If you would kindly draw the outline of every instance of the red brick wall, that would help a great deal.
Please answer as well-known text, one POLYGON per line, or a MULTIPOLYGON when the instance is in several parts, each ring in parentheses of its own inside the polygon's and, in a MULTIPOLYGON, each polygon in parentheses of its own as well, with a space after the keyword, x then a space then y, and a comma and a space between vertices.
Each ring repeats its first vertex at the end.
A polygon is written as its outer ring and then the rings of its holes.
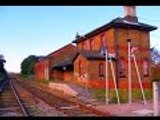
POLYGON ((83 68, 81 69, 81 73, 84 74, 84 73, 88 73, 88 67, 89 63, 87 59, 86 59, 81 55, 79 55, 76 59, 74 63, 74 80, 77 81, 81 81, 79 73, 79 61, 83 62, 82 63, 83 68))
MULTIPOLYGON (((138 50, 135 54, 138 65, 138 66, 143 83, 144 87, 151 87, 151 69, 150 64, 151 66, 150 59, 151 58, 150 51, 150 46, 149 41, 150 43, 149 33, 145 31, 142 31, 130 29, 129 30, 121 28, 113 28, 94 36, 90 38, 88 38, 84 41, 77 44, 78 49, 82 49, 82 45, 84 42, 86 46, 85 49, 88 50, 89 50, 89 40, 92 39, 94 40, 94 45, 93 49, 95 50, 99 50, 100 46, 101 46, 100 37, 102 34, 106 34, 106 41, 109 53, 116 53, 116 47, 118 48, 117 51, 119 57, 123 57, 124 59, 126 76, 127 77, 123 78, 118 77, 118 84, 120 88, 128 88, 128 83, 127 85, 128 79, 128 48, 127 39, 131 38, 131 46, 138 47, 138 50), (149 59, 148 63, 149 69, 149 76, 144 76, 143 73, 143 67, 142 65, 144 58, 148 58, 149 59)), ((97 75, 98 71, 98 65, 99 61, 87 61, 88 64, 89 84, 91 84, 91 86, 100 87, 104 86, 103 78, 99 78, 97 75)), ((133 87, 138 88, 139 88, 139 85, 135 67, 133 62, 131 62, 132 66, 132 77, 133 87)), ((75 66, 78 66, 77 63, 78 60, 75 61, 75 66)), ((109 72, 109 78, 111 78, 111 74, 109 72)), ((78 67, 75 67, 75 71, 77 71, 76 68, 78 67)), ((80 59, 79 57, 76 59, 80 59)))
POLYGON ((54 76, 55 80, 64 80, 63 72, 58 70, 54 70, 54 76))
MULTIPOLYGON (((105 89, 105 87, 106 81, 104 80, 88 80, 88 87, 91 88, 101 88, 105 89)), ((124 89, 128 89, 128 82, 126 81, 122 81, 119 83, 119 87, 117 88, 124 89)), ((143 88, 152 88, 152 84, 151 86, 150 82, 146 81, 143 81, 142 84, 143 88)), ((140 85, 139 85, 138 81, 134 82, 132 84, 132 89, 140 89, 140 85)), ((112 79, 109 79, 109 80, 108 84, 110 89, 114 89, 115 88, 114 83, 112 79)), ((77 84, 80 84, 85 87, 86 83, 87 82, 81 81, 82 82, 78 81, 77 80, 77 84)))
POLYGON ((38 79, 47 79, 48 78, 47 75, 46 71, 48 68, 48 59, 44 59, 46 60, 39 61, 38 64, 37 62, 34 68, 35 74, 35 78, 38 79))
POLYGON ((64 80, 65 81, 73 81, 73 71, 65 71, 63 72, 64 80))
POLYGON ((67 45, 50 54, 48 57, 49 59, 49 63, 50 75, 50 79, 54 79, 54 73, 53 75, 54 71, 55 70, 51 70, 51 67, 55 64, 60 62, 63 61, 63 60, 68 58, 75 53, 76 47, 70 44, 68 45, 67 45))
MULTIPOLYGON (((150 53, 149 47, 150 49, 149 40, 149 33, 144 31, 134 30, 129 29, 131 30, 123 29, 122 28, 117 30, 117 36, 118 50, 119 57, 123 57, 125 60, 126 66, 125 64, 126 74, 126 78, 119 78, 118 82, 119 81, 120 82, 119 87, 124 87, 122 88, 129 86, 127 85, 128 77, 128 45, 126 40, 129 38, 131 39, 131 46, 138 47, 138 51, 135 52, 135 54, 138 66, 142 80, 143 82, 144 80, 144 84, 151 84, 151 79, 150 60, 148 61, 149 69, 149 76, 147 77, 146 78, 143 74, 143 59, 146 58, 150 59, 151 58, 150 53)), ((134 83, 138 80, 135 67, 134 62, 131 62, 132 69, 131 67, 132 73, 132 82, 134 83)), ((134 85, 132 86, 136 86, 138 85, 134 85)))
POLYGON ((107 46, 110 52, 114 52, 114 29, 112 29, 114 28, 110 29, 102 33, 96 35, 92 37, 88 38, 84 41, 77 44, 77 48, 81 50, 82 48, 82 44, 85 44, 85 50, 90 50, 90 40, 93 39, 93 45, 94 45, 92 49, 93 50, 99 50, 101 46, 101 36, 104 35, 105 35, 107 46))

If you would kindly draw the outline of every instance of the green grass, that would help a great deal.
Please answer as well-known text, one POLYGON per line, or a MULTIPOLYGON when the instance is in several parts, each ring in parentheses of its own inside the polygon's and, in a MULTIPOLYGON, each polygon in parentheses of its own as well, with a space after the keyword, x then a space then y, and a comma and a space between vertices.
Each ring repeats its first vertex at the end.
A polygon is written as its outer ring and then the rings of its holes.
POLYGON ((18 77, 26 80, 30 78, 30 76, 24 74, 20 74, 18 77))
POLYGON ((37 84, 38 83, 39 83, 47 85, 49 84, 50 80, 42 79, 40 80, 35 80, 37 84))
MULTIPOLYGON (((94 95, 96 99, 103 101, 105 101, 105 89, 91 89, 92 94, 94 95)), ((119 91, 120 101, 122 103, 124 103, 128 102, 128 90, 121 89, 117 90, 119 91)), ((143 100, 142 93, 141 95, 141 90, 139 89, 140 90, 136 89, 133 89, 132 92, 132 101, 143 100)), ((114 89, 110 89, 109 92, 109 98, 111 103, 116 103, 117 101, 115 91, 114 89)), ((146 98, 147 100, 152 98, 152 89, 147 89, 143 90, 145 91, 146 98)))
POLYGON ((19 77, 20 79, 32 81, 38 83, 48 85, 50 81, 51 80, 42 79, 38 80, 33 77, 35 76, 31 76, 20 74, 19 77))

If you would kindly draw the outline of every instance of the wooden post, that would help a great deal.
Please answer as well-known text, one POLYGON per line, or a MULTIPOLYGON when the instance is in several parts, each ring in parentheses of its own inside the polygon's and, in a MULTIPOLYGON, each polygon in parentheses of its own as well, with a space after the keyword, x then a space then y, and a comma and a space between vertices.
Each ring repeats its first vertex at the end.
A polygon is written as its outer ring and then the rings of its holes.
POLYGON ((138 67, 136 59, 134 54, 133 53, 133 58, 135 65, 136 71, 138 78, 139 84, 141 89, 142 95, 144 102, 145 106, 147 104, 144 91, 142 84, 142 81, 140 76, 138 67))
POLYGON ((110 62, 112 75, 114 83, 115 91, 117 99, 118 104, 120 105, 120 102, 118 90, 116 82, 115 74, 112 61, 110 57, 110 62))

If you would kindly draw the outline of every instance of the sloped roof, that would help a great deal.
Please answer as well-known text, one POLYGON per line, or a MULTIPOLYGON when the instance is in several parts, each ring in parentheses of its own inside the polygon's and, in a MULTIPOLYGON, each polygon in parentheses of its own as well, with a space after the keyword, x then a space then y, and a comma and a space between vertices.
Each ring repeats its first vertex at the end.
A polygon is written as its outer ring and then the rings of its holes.
POLYGON ((65 62, 65 60, 61 62, 54 65, 53 66, 52 68, 59 68, 71 66, 74 64, 72 63, 71 62, 66 60, 65 62))
POLYGON ((114 19, 108 23, 88 33, 83 36, 80 37, 72 41, 74 43, 78 43, 83 41, 87 39, 87 38, 97 34, 108 29, 112 27, 125 28, 130 28, 140 30, 149 31, 156 30, 157 28, 157 27, 147 24, 139 22, 130 22, 124 19, 125 18, 121 18, 117 17, 119 18, 114 19))
POLYGON ((49 53, 46 57, 52 56, 50 55, 54 54, 59 51, 63 49, 64 49, 69 46, 74 47, 76 47, 71 43, 70 43, 66 45, 50 53, 49 53))
MULTIPOLYGON (((87 59, 91 60, 92 59, 96 60, 97 59, 104 59, 105 61, 105 55, 101 54, 100 51, 92 51, 86 50, 82 50, 78 52, 87 59)), ((109 55, 112 59, 116 59, 114 55, 112 54, 108 54, 108 57, 109 55)), ((109 57, 108 58, 109 60, 109 57)))
POLYGON ((83 56, 88 59, 105 59, 105 56, 99 53, 101 52, 97 51, 92 51, 86 50, 82 50, 78 52, 83 56))
POLYGON ((73 66, 74 61, 75 59, 78 55, 78 51, 74 50, 76 51, 73 51, 73 55, 72 53, 68 58, 63 60, 64 61, 60 61, 60 62, 53 65, 52 67, 53 69, 56 68, 60 68, 64 67, 73 66))

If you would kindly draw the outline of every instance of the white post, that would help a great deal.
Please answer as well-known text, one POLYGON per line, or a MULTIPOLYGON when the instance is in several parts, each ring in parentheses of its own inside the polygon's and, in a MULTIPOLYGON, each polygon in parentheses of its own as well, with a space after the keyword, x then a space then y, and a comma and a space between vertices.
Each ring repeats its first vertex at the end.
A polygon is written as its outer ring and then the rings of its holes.
POLYGON ((47 68, 45 68, 45 78, 47 81, 47 68))
POLYGON ((106 85, 105 83, 106 91, 106 104, 110 103, 109 102, 109 90, 108 86, 109 88, 108 81, 108 53, 106 48, 106 58, 105 56, 106 60, 106 85))
POLYGON ((84 76, 86 84, 86 92, 88 89, 88 75, 86 74, 84 74, 84 76))
POLYGON ((131 84, 131 42, 130 44, 131 40, 129 39, 127 40, 128 44, 128 101, 130 105, 132 101, 131 102, 132 97, 132 93, 131 84))
POLYGON ((49 68, 47 66, 47 80, 49 80, 49 68))
POLYGON ((116 82, 114 70, 112 60, 110 58, 110 62, 112 74, 113 79, 115 88, 115 91, 117 99, 118 104, 120 105, 119 94, 118 95, 118 90, 116 82))
POLYGON ((138 66, 136 61, 135 56, 136 55, 132 54, 134 62, 136 68, 136 72, 138 77, 139 84, 141 89, 142 95, 144 102, 145 106, 147 104, 146 101, 145 94, 143 89, 142 82, 139 72, 138 66))
POLYGON ((160 99, 160 89, 158 89, 158 86, 159 86, 160 86, 160 84, 158 85, 158 83, 159 82, 153 82, 153 99, 154 107, 153 105, 154 109, 154 116, 160 116, 160 101, 159 103, 160 99))

